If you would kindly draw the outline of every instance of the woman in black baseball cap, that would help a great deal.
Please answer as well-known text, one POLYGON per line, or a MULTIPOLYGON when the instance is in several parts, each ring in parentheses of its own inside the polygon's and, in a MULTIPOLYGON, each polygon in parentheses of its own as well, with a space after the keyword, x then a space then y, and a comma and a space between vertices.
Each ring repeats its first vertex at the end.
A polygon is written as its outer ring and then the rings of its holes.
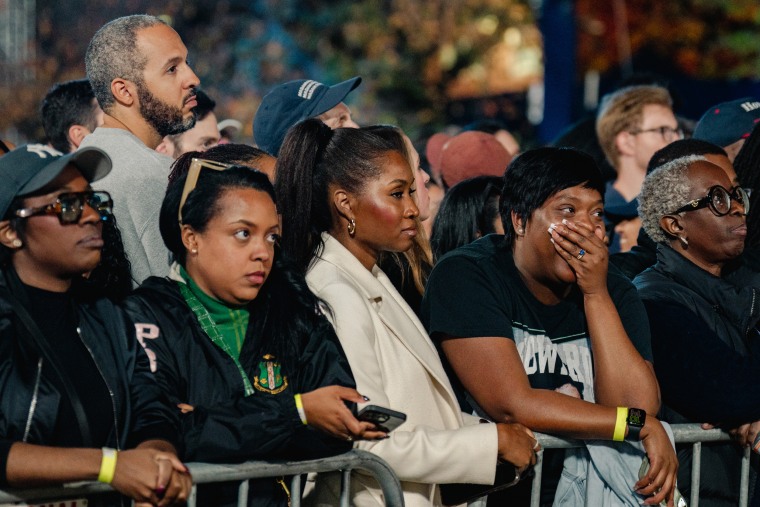
MULTIPOLYGON (((164 506, 187 498, 192 480, 177 456, 173 442, 177 421, 151 377, 148 358, 134 337, 133 327, 115 305, 104 299, 83 298, 73 290, 84 274, 92 271, 100 262, 103 243, 102 226, 111 215, 112 201, 107 192, 93 191, 89 184, 106 175, 112 167, 108 155, 92 147, 65 156, 43 145, 21 146, 0 158, 0 250, 0 487, 16 487, 98 479, 135 500, 164 506)), ((119 498, 99 498, 103 505, 120 504, 119 498)))

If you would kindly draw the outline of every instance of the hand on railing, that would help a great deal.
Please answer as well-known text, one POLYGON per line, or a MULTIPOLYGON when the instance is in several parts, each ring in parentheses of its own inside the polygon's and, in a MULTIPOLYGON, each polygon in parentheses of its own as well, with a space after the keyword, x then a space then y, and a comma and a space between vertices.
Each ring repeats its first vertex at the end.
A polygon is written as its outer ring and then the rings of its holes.
POLYGON ((187 469, 174 453, 159 450, 149 447, 135 449, 119 452, 116 464, 115 472, 111 486, 121 493, 135 500, 139 504, 155 505, 161 507, 178 504, 183 504, 188 498, 192 485, 192 478, 187 469))
POLYGON ((360 421, 353 415, 346 405, 346 401, 357 403, 369 401, 354 389, 338 386, 326 386, 301 395, 304 410, 308 424, 337 438, 344 440, 370 440, 383 439, 388 435, 384 432, 378 431, 373 423, 360 421))
MULTIPOLYGON (((747 423, 728 431, 732 438, 742 447, 754 446, 756 440, 760 431, 760 421, 754 421, 756 422, 747 423)), ((754 452, 758 452, 758 449, 753 448, 754 452)))
POLYGON ((665 430, 660 422, 653 415, 647 415, 645 424, 641 431, 641 440, 650 462, 650 468, 646 475, 635 484, 634 489, 640 495, 648 497, 644 503, 646 505, 656 505, 666 499, 668 507, 673 507, 673 497, 676 484, 676 479, 678 468, 678 460, 675 451, 665 430))
POLYGON ((537 441, 532 431, 521 424, 517 423, 497 423, 498 443, 498 455, 500 460, 508 462, 514 465, 520 473, 524 472, 527 468, 535 464, 537 457, 536 453, 540 450, 540 446, 537 441))

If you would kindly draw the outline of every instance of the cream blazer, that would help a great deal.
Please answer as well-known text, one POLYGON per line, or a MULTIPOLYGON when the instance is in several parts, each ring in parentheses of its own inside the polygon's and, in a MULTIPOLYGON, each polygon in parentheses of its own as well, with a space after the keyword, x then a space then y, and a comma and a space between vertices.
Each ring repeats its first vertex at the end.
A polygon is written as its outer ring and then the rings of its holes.
MULTIPOLYGON (((494 424, 478 424, 478 419, 462 413, 436 350, 420 321, 382 271, 375 265, 370 272, 342 245, 329 234, 323 233, 324 249, 307 274, 307 282, 312 291, 330 305, 332 313, 331 319, 351 366, 359 392, 370 398, 370 403, 406 413, 408 419, 386 439, 378 442, 358 442, 355 447, 372 452, 387 461, 401 480, 406 507, 440 505, 437 483, 463 482, 493 484, 497 459, 497 432, 494 424)), ((352 477, 352 506, 384 506, 381 492, 374 480, 365 475, 355 473, 352 477)), ((309 503, 320 505, 338 505, 340 486, 339 475, 318 476, 315 495, 309 503)))

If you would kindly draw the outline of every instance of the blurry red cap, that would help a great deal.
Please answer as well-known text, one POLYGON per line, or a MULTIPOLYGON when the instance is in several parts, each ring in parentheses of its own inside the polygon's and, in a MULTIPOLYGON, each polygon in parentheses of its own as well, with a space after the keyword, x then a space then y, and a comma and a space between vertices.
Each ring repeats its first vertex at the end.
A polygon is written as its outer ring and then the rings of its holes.
POLYGON ((440 168, 441 154, 443 147, 451 138, 448 134, 442 133, 436 133, 429 138, 426 144, 425 153, 432 172, 435 174, 440 174, 440 168))
POLYGON ((440 163, 441 173, 447 186, 451 187, 463 180, 477 176, 487 175, 492 176, 502 176, 511 160, 511 155, 493 135, 478 131, 467 131, 453 137, 444 145, 441 152, 440 163))

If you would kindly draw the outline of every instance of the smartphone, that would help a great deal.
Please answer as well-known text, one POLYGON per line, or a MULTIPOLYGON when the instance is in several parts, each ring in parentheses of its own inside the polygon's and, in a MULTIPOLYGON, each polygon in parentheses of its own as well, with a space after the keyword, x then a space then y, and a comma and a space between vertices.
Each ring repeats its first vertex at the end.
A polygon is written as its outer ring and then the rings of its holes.
POLYGON ((395 429, 406 421, 407 414, 376 405, 367 405, 358 411, 356 414, 357 419, 373 423, 378 427, 379 431, 387 433, 395 429))

